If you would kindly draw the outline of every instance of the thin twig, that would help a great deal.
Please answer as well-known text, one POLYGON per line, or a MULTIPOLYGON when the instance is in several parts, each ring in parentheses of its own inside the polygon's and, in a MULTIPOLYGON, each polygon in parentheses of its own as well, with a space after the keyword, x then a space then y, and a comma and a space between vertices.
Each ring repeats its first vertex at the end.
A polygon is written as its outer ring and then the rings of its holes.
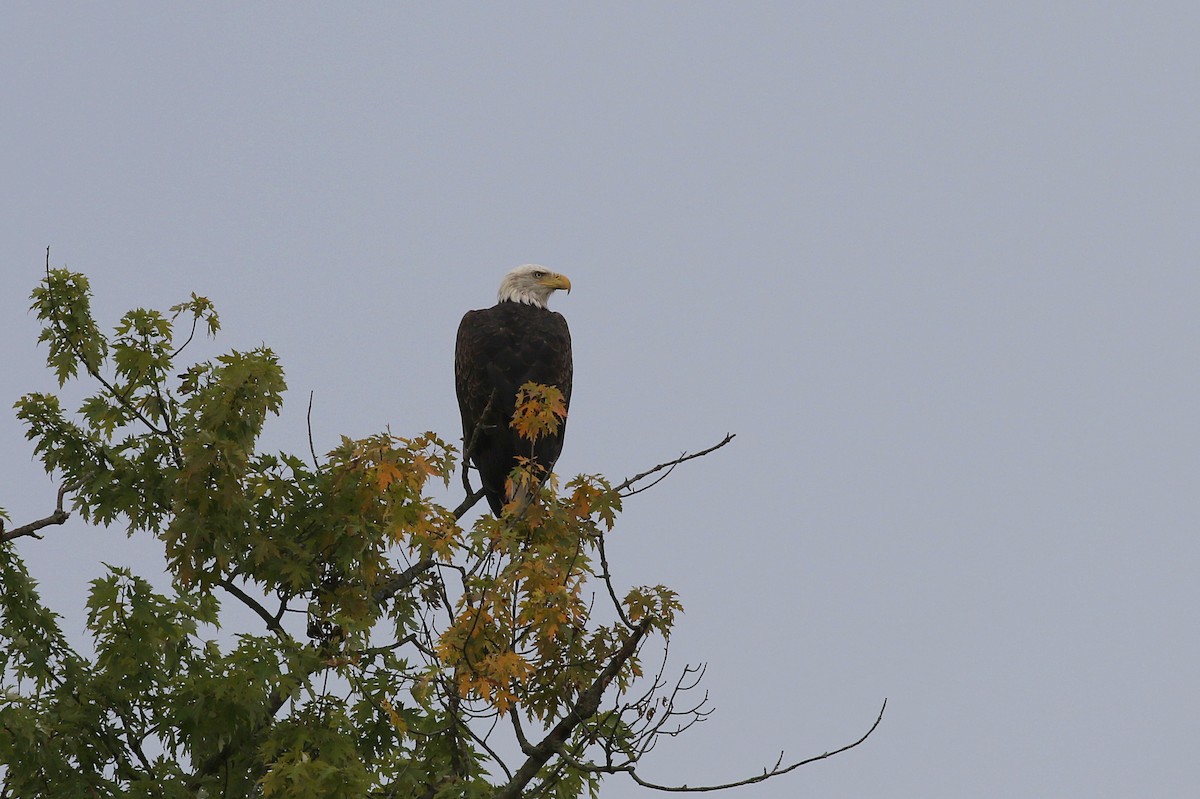
MULTIPOLYGON (((192 326, 188 337, 183 344, 176 349, 169 355, 169 359, 173 361, 192 341, 197 328, 197 325, 200 317, 196 315, 193 315, 192 326)), ((178 314, 172 318, 177 318, 178 314)))
POLYGON ((496 395, 496 391, 494 387, 483 410, 478 417, 468 440, 464 429, 463 445, 464 443, 462 466, 462 481, 465 492, 469 497, 475 493, 470 485, 469 478, 470 461, 478 441, 479 434, 484 424, 485 419, 489 413, 496 395))
POLYGON ((486 736, 482 737, 475 733, 469 725, 462 725, 469 736, 474 740, 490 755, 493 760, 504 772, 508 779, 512 780, 512 773, 508 766, 500 756, 487 742, 486 736))
POLYGON ((601 577, 606 587, 615 609, 622 622, 631 629, 635 626, 626 614, 622 604, 619 600, 612 582, 612 577, 606 554, 605 543, 605 536, 602 532, 596 539, 598 552, 600 556, 602 570, 601 577))
POLYGON ((315 450, 312 431, 311 416, 313 402, 314 392, 310 391, 307 413, 307 423, 308 441, 313 462, 315 468, 320 469, 315 450))
MULTIPOLYGON (((179 448, 180 441, 170 429, 159 429, 137 408, 131 403, 126 395, 122 393, 99 373, 99 369, 85 358, 76 344, 67 335, 56 307, 52 320, 63 340, 67 342, 76 358, 84 367, 86 372, 110 394, 124 410, 139 420, 154 434, 164 437, 170 444, 177 466, 182 466, 182 458, 179 448)), ((47 247, 45 268, 47 277, 46 285, 48 293, 52 291, 50 277, 50 248, 47 247)))
POLYGON ((728 432, 720 442, 704 450, 692 454, 682 453, 680 457, 658 465, 644 472, 627 479, 619 485, 615 486, 613 490, 624 497, 631 496, 654 486, 668 475, 677 466, 682 463, 708 454, 726 445, 737 435, 728 432), (646 486, 630 490, 637 482, 664 469, 668 470, 666 474, 646 486))

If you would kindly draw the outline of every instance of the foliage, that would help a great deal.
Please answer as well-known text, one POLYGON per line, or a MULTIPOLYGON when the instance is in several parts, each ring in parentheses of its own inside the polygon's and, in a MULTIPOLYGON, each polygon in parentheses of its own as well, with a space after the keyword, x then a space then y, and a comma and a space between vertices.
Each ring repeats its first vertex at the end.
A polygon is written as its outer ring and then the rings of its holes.
MULTIPOLYGON (((0 704, 0 796, 572 797, 597 791, 602 774, 630 771, 658 737, 699 719, 703 711, 674 711, 678 690, 662 695, 661 669, 646 680, 645 645, 655 637, 665 643, 681 604, 665 586, 632 588, 618 601, 603 546, 621 508, 621 493, 600 476, 581 475, 498 519, 484 514, 468 527, 459 521, 479 494, 452 511, 430 498, 431 481, 450 484, 457 451, 432 433, 406 438, 384 433, 342 443, 315 464, 293 454, 259 452, 256 444, 268 417, 279 412, 286 387, 282 367, 266 346, 187 365, 181 355, 199 327, 214 335, 220 324, 211 302, 195 295, 164 313, 139 308, 124 315, 107 337, 93 319, 85 276, 54 269, 32 294, 51 368, 61 384, 84 375, 96 389, 69 415, 53 393, 27 394, 15 406, 46 469, 59 477, 82 519, 162 541, 169 580, 160 586, 119 567, 93 581, 86 611, 90 653, 72 647, 17 554, 14 536, 36 534, 37 524, 6 534, 0 544, 0 668, 5 688, 0 704), (229 602, 252 610, 258 627, 242 630, 229 620, 229 602), (183 344, 174 343, 180 326, 191 330, 183 344)), ((514 423, 531 441, 555 429, 566 413, 555 389, 524 386, 514 423)), ((513 479, 537 487, 543 482, 525 462, 513 479)))

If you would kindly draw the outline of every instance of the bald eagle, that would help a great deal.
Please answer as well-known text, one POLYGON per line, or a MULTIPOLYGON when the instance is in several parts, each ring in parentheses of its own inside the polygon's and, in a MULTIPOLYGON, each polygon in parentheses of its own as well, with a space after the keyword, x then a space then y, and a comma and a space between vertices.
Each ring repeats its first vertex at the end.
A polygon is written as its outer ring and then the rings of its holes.
MULTIPOLYGON (((555 290, 572 288, 568 278, 536 264, 525 264, 511 271, 501 280, 497 304, 488 309, 467 311, 458 328, 455 356, 456 389, 461 414, 465 455, 478 470, 486 498, 494 514, 501 515, 504 504, 513 499, 505 490, 510 472, 517 466, 517 455, 528 456, 532 446, 510 427, 515 410, 517 392, 527 381, 557 387, 569 405, 573 372, 570 333, 564 316, 547 308, 548 299, 555 290)), ((532 445, 533 459, 548 477, 562 450, 565 419, 554 435, 540 436, 532 445)))

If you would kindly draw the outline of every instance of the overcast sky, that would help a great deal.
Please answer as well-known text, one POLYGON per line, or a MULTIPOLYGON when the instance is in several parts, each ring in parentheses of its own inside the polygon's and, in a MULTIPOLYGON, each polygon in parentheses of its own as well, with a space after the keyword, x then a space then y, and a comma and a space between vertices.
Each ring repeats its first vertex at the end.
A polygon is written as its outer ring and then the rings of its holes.
MULTIPOLYGON (((571 277, 573 294, 552 299, 572 327, 577 375, 561 473, 600 472, 618 479, 736 432, 735 442, 630 501, 610 546, 618 581, 672 585, 687 606, 672 643, 675 667, 704 660, 715 716, 652 753, 643 775, 664 783, 726 781, 758 772, 778 755, 808 757, 858 738, 888 697, 885 722, 862 748, 735 794, 739 797, 1166 797, 1192 795, 1199 780, 1200 338, 1200 7, 1192 3, 834 3, 438 4, 5 4, 0 32, 0 342, 5 370, 0 405, 54 386, 27 302, 45 257, 92 278, 97 316, 109 327, 131 306, 164 308, 196 292, 215 300, 225 329, 200 355, 266 343, 280 354, 292 389, 263 446, 307 452, 304 411, 311 390, 317 451, 382 429, 459 436, 452 376, 453 333, 464 310, 491 305, 500 276, 520 262, 540 262, 571 277)), ((152 576, 162 569, 157 544, 72 522, 20 545, 72 636, 82 636, 84 590, 104 559, 152 576)), ((0 503, 19 525, 52 510, 56 485, 42 473, 11 411, 0 413, 0 503)), ((602 788, 605 799, 652 795, 616 777, 602 788)))

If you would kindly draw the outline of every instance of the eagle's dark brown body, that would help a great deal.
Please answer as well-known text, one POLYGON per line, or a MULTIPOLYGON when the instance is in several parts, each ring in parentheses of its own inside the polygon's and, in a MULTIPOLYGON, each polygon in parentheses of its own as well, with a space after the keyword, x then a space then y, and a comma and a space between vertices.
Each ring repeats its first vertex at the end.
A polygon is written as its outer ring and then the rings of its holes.
POLYGON ((463 426, 464 448, 470 448, 470 460, 478 470, 489 506, 498 517, 506 501, 505 486, 507 477, 517 464, 517 456, 531 456, 548 476, 561 452, 566 425, 564 419, 555 435, 539 437, 532 445, 517 435, 510 425, 515 409, 516 393, 528 381, 558 388, 569 405, 573 370, 569 329, 563 315, 531 304, 503 301, 488 309, 468 311, 458 329, 455 358, 456 387, 463 426))

